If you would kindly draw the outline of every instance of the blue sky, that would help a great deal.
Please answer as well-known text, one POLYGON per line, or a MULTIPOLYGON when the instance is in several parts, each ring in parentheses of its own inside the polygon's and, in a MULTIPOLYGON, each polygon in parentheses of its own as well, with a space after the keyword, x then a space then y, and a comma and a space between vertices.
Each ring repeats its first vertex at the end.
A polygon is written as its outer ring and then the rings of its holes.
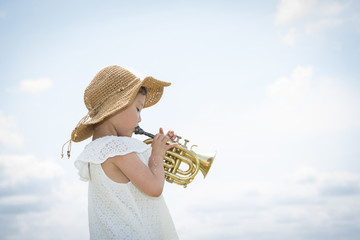
POLYGON ((360 94, 360 10, 359 2, 352 0, 274 0, 268 1, 14 1, 0 1, 0 218, 0 235, 2 239, 88 239, 87 214, 87 185, 79 180, 73 161, 88 141, 73 145, 71 160, 59 158, 62 144, 69 139, 71 131, 86 112, 83 102, 83 90, 101 68, 115 64, 128 68, 141 77, 150 75, 172 83, 158 104, 143 111, 141 125, 146 131, 155 132, 160 127, 172 129, 198 146, 198 152, 217 152, 217 157, 205 181, 200 176, 186 189, 167 183, 164 195, 181 239, 358 239, 360 235, 360 94))

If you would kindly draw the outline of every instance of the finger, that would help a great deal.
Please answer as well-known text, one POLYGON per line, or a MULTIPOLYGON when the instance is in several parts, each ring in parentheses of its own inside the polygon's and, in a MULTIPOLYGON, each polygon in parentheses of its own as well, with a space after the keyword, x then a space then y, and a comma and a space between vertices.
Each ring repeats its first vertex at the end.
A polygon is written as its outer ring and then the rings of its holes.
POLYGON ((156 133, 156 138, 159 142, 163 142, 167 141, 168 137, 166 135, 159 133, 157 135, 156 133))
POLYGON ((160 128, 159 131, 160 134, 164 134, 163 128, 160 128))
POLYGON ((174 132, 173 130, 169 131, 167 134, 167 136, 170 136, 168 137, 172 140, 170 141, 175 141, 176 140, 176 136, 177 136, 174 132))
POLYGON ((158 141, 160 143, 166 143, 167 139, 166 136, 159 133, 155 136, 154 140, 158 141))
POLYGON ((163 135, 162 141, 166 143, 167 142, 169 141, 169 137, 165 135, 163 135))
POLYGON ((156 134, 154 138, 154 140, 160 139, 159 138, 160 134, 156 134))
POLYGON ((167 145, 167 150, 168 150, 177 146, 178 146, 178 143, 173 143, 175 144, 171 144, 167 145))

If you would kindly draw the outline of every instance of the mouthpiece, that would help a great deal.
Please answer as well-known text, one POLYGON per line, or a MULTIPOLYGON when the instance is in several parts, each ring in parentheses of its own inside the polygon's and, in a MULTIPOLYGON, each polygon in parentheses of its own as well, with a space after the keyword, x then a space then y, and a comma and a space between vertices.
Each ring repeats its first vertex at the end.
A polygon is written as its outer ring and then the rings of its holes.
POLYGON ((144 131, 143 129, 138 126, 135 128, 135 129, 134 133, 138 135, 138 134, 143 135, 145 135, 151 138, 153 138, 156 136, 152 134, 144 131))

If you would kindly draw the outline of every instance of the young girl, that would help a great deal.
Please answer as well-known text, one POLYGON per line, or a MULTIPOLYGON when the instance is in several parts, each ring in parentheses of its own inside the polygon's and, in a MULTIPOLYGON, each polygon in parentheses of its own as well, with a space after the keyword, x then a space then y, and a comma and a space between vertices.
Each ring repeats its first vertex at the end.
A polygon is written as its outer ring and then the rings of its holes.
POLYGON ((156 104, 162 96, 163 88, 171 84, 147 77, 142 81, 126 69, 118 66, 110 66, 101 70, 94 78, 85 90, 84 101, 89 112, 78 124, 72 133, 71 140, 75 142, 79 142, 93 136, 93 141, 89 143, 75 161, 75 165, 82 180, 89 181, 88 202, 90 239, 178 239, 174 225, 162 195, 164 183, 164 176, 163 159, 167 150, 177 145, 166 145, 169 138, 174 140, 175 136, 174 132, 170 131, 165 135, 161 127, 150 147, 138 139, 130 138, 141 120, 140 113, 142 109, 156 104))

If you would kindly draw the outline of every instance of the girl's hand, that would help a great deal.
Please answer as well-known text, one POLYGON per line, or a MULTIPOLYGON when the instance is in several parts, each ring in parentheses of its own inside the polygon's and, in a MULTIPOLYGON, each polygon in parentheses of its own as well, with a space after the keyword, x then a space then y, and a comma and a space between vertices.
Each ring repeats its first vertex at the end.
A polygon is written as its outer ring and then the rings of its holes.
POLYGON ((177 136, 174 132, 174 131, 171 130, 167 132, 166 136, 168 136, 171 140, 172 141, 174 142, 175 141, 177 136))
POLYGON ((164 158, 166 151, 178 145, 177 143, 169 144, 168 143, 170 138, 173 142, 174 141, 176 136, 173 131, 169 131, 167 135, 165 135, 163 129, 161 128, 160 127, 159 132, 154 138, 152 144, 152 154, 155 155, 159 156, 162 158, 164 158))

